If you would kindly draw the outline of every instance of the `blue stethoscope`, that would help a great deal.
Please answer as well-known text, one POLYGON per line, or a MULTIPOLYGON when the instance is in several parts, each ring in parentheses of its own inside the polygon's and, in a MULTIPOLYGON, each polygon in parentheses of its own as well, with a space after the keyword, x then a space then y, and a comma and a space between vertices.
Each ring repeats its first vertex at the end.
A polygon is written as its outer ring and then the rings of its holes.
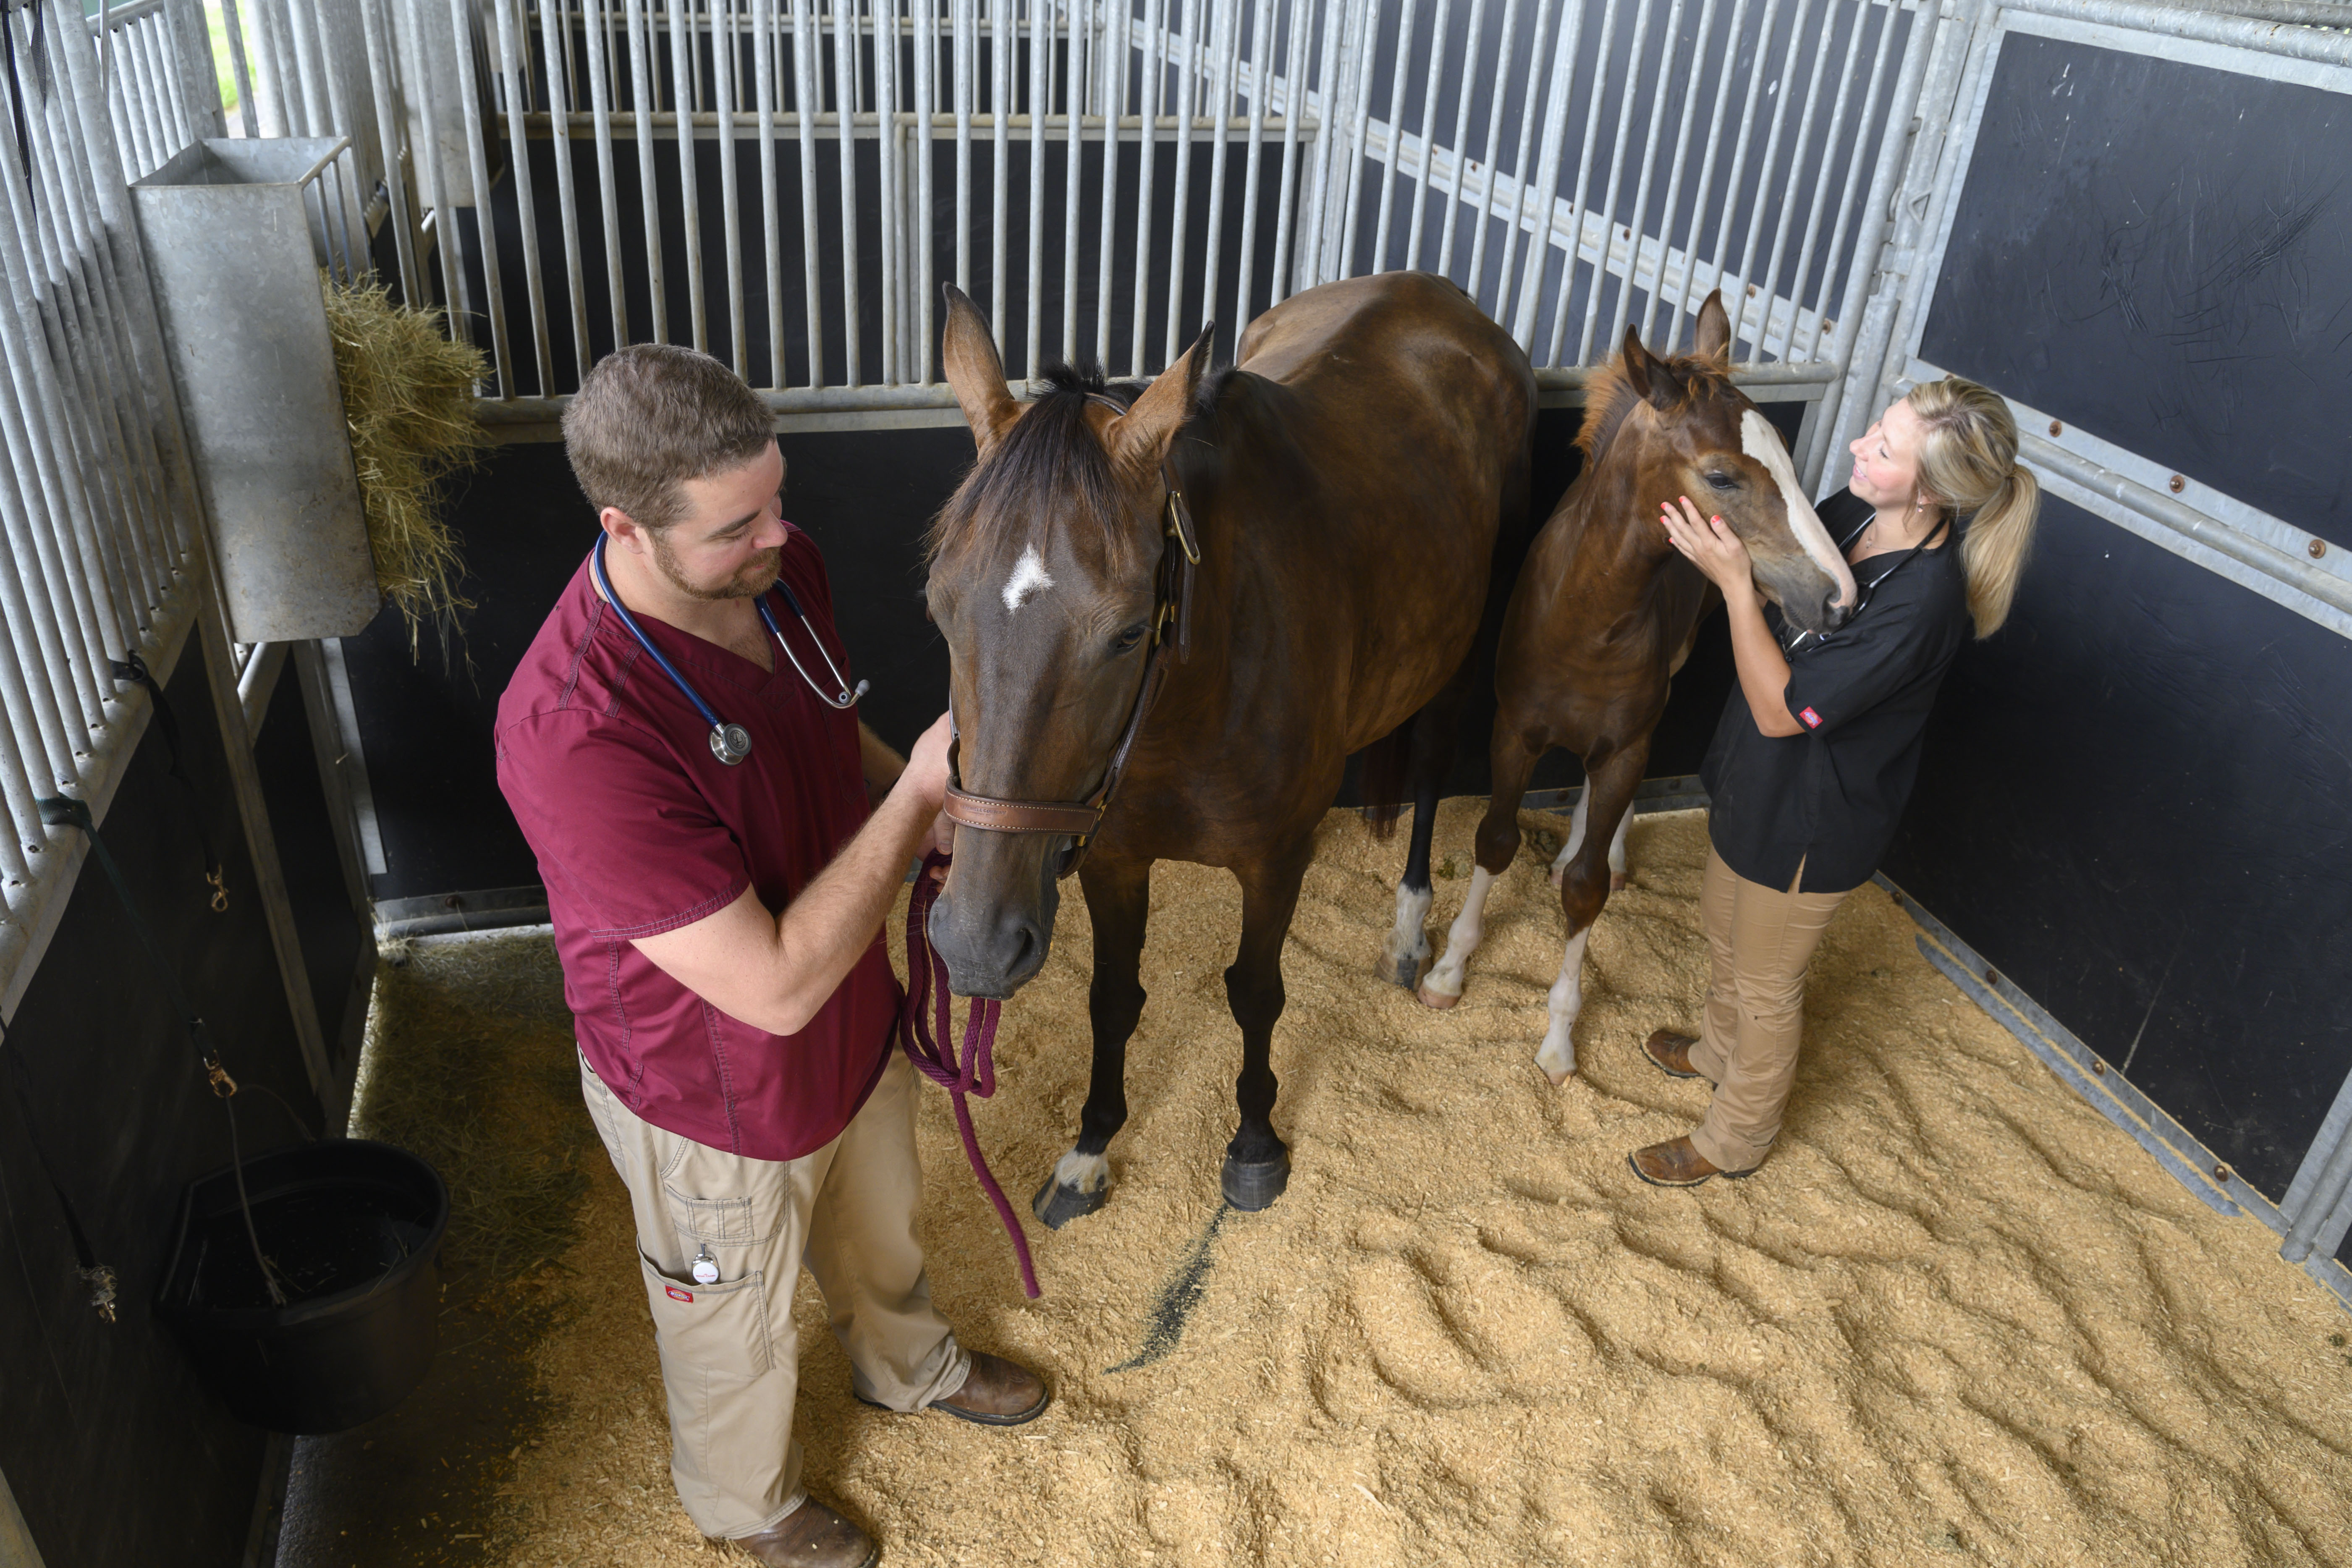
MULTIPOLYGON (((752 739, 743 725, 723 722, 709 705, 651 641, 612 587, 604 561, 607 537, 600 534, 591 555, 592 574, 596 585, 628 631, 711 726, 708 743, 719 763, 732 767, 751 754, 752 739)), ((871 685, 864 679, 850 689, 818 637, 792 589, 780 577, 772 586, 801 623, 826 665, 835 689, 831 696, 811 677, 789 646, 762 594, 753 601, 761 617, 796 671, 815 696, 835 710, 845 710, 857 704, 871 685)))

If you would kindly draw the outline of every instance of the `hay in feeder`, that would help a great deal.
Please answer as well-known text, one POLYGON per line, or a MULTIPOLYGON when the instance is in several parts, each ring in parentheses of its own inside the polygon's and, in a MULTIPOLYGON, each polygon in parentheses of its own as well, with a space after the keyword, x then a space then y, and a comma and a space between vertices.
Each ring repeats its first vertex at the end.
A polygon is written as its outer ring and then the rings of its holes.
POLYGON ((474 606, 457 590, 465 571, 458 540, 445 519, 446 481, 475 466, 488 444, 473 415, 474 387, 490 371, 487 359, 475 345, 448 337, 445 311, 394 304, 382 284, 349 288, 326 278, 323 295, 378 584, 406 621, 413 659, 417 657, 421 629, 431 622, 440 637, 445 662, 458 614, 474 606))

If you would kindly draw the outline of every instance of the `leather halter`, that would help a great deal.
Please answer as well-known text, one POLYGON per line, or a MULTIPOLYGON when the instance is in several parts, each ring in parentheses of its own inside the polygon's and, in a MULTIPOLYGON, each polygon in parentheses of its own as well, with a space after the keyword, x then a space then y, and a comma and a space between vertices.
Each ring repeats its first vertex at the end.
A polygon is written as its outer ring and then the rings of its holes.
POLYGON ((957 752, 961 740, 951 742, 944 815, 959 825, 987 832, 1065 835, 1074 837, 1056 872, 1057 879, 1071 876, 1083 862, 1120 783, 1132 746, 1166 682, 1172 651, 1176 662, 1189 661, 1191 601, 1200 550, 1197 530, 1171 472, 1163 462, 1165 541, 1155 583, 1155 609, 1150 635, 1153 647, 1126 724, 1109 757, 1102 781, 1091 797, 1082 802, 1023 801, 978 795, 960 788, 957 752))

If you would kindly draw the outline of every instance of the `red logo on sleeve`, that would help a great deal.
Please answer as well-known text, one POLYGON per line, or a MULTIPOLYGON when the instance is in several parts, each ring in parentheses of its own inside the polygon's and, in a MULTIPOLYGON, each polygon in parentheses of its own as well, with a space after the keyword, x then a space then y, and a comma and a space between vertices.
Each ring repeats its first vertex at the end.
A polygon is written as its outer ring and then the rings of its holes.
POLYGON ((1808 727, 1818 729, 1822 721, 1821 717, 1811 706, 1801 710, 1799 716, 1808 727))
POLYGON ((674 1285, 666 1285, 667 1297, 683 1302, 691 1303, 695 1300, 694 1293, 674 1285))

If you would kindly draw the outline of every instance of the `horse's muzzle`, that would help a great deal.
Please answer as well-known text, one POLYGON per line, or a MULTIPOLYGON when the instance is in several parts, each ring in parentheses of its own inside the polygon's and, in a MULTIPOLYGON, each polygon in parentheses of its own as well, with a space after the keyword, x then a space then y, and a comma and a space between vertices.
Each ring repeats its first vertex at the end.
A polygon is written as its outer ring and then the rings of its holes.
POLYGON ((988 835, 959 834, 959 852, 946 887, 930 912, 927 931, 933 948, 947 963, 951 991, 964 996, 1006 1000, 1038 973, 1048 956, 1059 900, 1059 884, 1047 868, 1059 861, 1063 839, 1047 840, 1052 855, 1036 855, 1037 841, 990 841, 988 835), (1029 849, 1029 855, 1002 853, 1016 847, 1029 849))

